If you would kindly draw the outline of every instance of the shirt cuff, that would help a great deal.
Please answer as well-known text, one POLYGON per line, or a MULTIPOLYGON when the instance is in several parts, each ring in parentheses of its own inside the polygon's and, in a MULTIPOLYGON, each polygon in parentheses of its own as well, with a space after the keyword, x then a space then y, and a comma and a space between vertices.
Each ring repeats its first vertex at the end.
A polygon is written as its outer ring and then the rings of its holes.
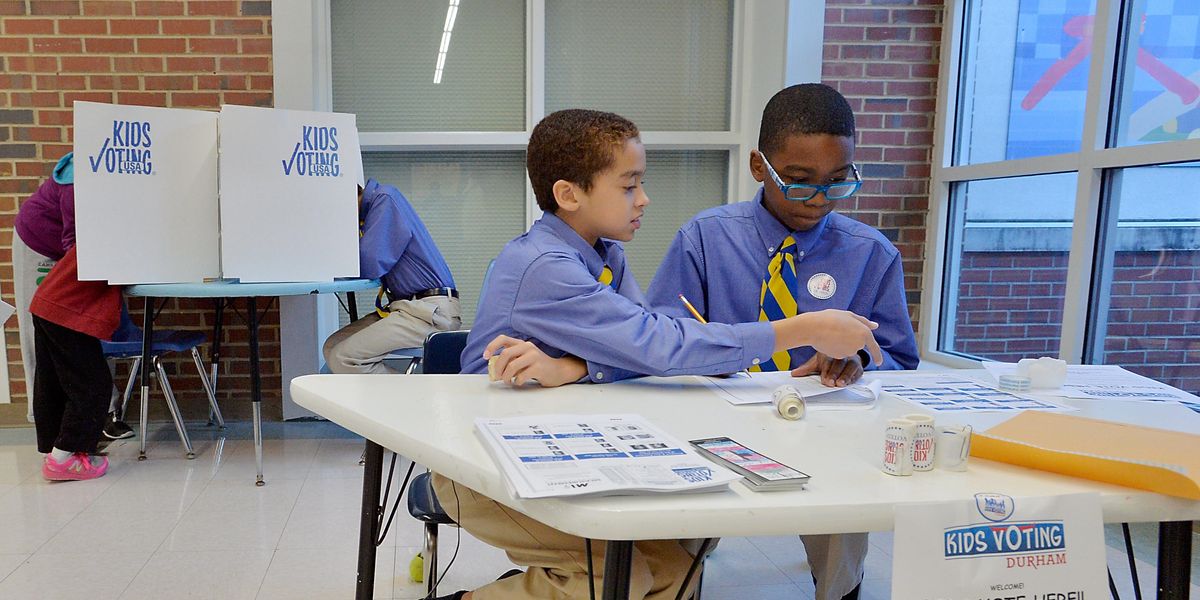
POLYGON ((615 368, 590 361, 586 361, 587 373, 579 382, 589 381, 593 383, 608 383, 615 380, 614 372, 615 368))
POLYGON ((744 323, 732 325, 741 339, 743 351, 742 363, 745 368, 770 359, 773 353, 775 345, 775 334, 771 322, 762 322, 744 323))

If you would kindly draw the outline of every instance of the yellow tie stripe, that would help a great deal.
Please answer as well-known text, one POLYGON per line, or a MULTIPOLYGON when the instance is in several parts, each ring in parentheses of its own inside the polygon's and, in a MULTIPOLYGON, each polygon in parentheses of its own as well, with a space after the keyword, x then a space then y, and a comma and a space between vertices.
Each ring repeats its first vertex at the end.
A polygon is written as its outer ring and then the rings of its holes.
MULTIPOLYGON (((760 292, 760 306, 759 321, 772 321, 784 319, 798 314, 798 307, 793 290, 797 287, 795 259, 795 242, 790 234, 781 243, 778 251, 769 262, 767 272, 764 276, 760 292)), ((750 371, 778 371, 791 370, 790 355, 786 349, 772 355, 771 359, 751 367, 750 371)))
POLYGON ((608 265, 604 265, 600 275, 597 277, 597 281, 604 285, 612 287, 615 289, 616 287, 613 283, 614 276, 612 271, 608 265))

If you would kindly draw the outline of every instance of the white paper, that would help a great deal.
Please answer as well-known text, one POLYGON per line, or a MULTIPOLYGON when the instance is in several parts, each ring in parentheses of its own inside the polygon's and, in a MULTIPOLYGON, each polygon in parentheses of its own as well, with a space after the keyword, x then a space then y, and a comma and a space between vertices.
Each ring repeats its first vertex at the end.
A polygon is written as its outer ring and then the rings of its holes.
POLYGON ((734 405, 771 403, 773 390, 782 385, 791 385, 804 397, 807 409, 813 410, 870 409, 881 391, 878 382, 871 386, 865 379, 862 383, 843 388, 827 387, 820 382, 819 376, 793 377, 788 371, 770 372, 739 373, 724 377, 705 377, 700 380, 725 400, 734 405))
MULTIPOLYGON (((907 373, 899 377, 893 373, 882 381, 882 390, 911 403, 933 411, 952 413, 1034 410, 1059 411, 1074 411, 1073 407, 1025 395, 1005 392, 966 378, 943 373, 907 373)), ((863 379, 874 377, 869 373, 863 379)))
POLYGON ((15 307, 1 300, 0 301, 0 325, 3 325, 12 315, 15 311, 15 307))
POLYGON ((1002 599, 1102 599, 1108 597, 1103 528, 1098 494, 1080 494, 1052 497, 1014 498, 998 493, 980 493, 973 499, 946 502, 897 505, 891 597, 899 600, 934 599, 955 600, 1002 599))
POLYGON ((248 282, 323 281, 339 277, 355 277, 359 275, 357 187, 355 183, 362 165, 354 115, 258 108, 226 105, 220 112, 221 141, 220 172, 221 211, 220 215, 223 276, 248 282))
POLYGON ((217 177, 217 114, 204 111, 74 102, 74 159, 76 231, 80 280, 106 280, 113 284, 189 282, 220 276, 217 177))
POLYGON ((740 476, 711 462, 637 415, 540 415, 497 419, 480 418, 475 421, 476 428, 501 469, 514 494, 523 498, 533 498, 595 494, 632 494, 646 492, 690 492, 723 489, 740 476))
MULTIPOLYGON (((1108 400, 1167 401, 1181 401, 1200 402, 1200 398, 1167 385, 1129 371, 1117 365, 1067 365, 1067 380, 1059 390, 1038 390, 1051 395, 1073 398, 1108 400)), ((1017 364, 986 361, 981 364, 996 379, 1001 375, 1016 373, 1017 364)))

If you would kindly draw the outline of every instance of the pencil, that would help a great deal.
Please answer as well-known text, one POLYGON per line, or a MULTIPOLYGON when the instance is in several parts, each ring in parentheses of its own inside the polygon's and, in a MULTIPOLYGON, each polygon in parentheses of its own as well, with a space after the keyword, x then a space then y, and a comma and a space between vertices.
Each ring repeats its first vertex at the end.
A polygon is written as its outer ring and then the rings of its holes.
POLYGON ((694 307, 686 298, 682 293, 678 295, 679 298, 685 306, 698 321, 703 324, 707 324, 707 321, 699 313, 694 307))

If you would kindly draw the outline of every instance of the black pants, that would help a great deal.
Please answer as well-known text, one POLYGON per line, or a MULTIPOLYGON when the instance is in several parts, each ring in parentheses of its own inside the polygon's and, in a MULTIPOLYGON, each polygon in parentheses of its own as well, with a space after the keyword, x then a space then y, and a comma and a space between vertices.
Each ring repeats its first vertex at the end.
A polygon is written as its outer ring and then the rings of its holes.
POLYGON ((74 452, 95 453, 103 429, 113 382, 98 339, 63 327, 42 319, 33 315, 36 364, 33 394, 33 407, 39 452, 48 453, 54 448, 74 452))

